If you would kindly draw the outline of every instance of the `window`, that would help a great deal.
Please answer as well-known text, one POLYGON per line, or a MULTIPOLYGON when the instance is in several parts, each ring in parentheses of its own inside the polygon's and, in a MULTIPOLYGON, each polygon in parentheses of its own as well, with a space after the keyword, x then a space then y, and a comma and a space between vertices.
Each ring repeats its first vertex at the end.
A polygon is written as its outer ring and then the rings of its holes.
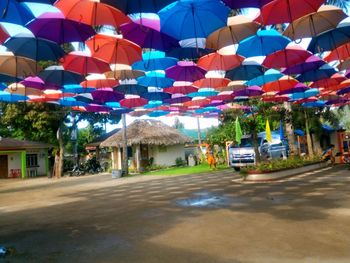
POLYGON ((27 154, 26 157, 26 163, 27 167, 38 167, 38 158, 37 154, 27 154))

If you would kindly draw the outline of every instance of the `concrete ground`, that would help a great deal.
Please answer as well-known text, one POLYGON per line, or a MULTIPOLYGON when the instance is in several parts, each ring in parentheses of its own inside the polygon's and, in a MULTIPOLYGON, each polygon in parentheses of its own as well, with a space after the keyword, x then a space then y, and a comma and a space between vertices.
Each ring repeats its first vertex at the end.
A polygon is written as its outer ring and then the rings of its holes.
POLYGON ((187 262, 210 263, 240 263, 321 262, 350 262, 350 172, 343 165, 310 173, 279 182, 265 183, 242 183, 231 170, 186 176, 168 177, 140 177, 117 179, 111 179, 109 175, 98 175, 75 178, 50 179, 42 178, 27 180, 0 180, 0 245, 10 246, 15 249, 12 255, 0 258, 0 262, 126 262, 183 263, 187 262))

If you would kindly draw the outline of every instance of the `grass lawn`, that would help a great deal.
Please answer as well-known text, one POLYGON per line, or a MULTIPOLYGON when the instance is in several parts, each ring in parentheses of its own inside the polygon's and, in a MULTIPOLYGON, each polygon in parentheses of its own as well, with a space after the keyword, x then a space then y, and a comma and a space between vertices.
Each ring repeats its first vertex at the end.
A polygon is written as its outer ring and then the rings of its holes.
MULTIPOLYGON (((204 163, 196 166, 190 167, 174 167, 161 170, 154 171, 143 173, 141 174, 144 175, 164 175, 168 176, 175 175, 185 175, 199 173, 203 173, 212 171, 214 170, 210 169, 208 164, 204 163)), ((228 169, 228 167, 224 165, 218 165, 216 170, 221 170, 228 169)))

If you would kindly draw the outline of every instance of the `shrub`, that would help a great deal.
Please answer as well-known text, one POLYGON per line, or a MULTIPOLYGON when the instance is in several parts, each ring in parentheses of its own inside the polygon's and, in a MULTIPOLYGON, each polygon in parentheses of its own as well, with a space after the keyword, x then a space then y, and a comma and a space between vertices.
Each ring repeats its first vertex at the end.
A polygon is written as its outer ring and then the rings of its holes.
POLYGON ((176 157, 175 164, 177 167, 184 166, 186 165, 186 161, 184 160, 180 157, 178 157, 177 159, 176 157))

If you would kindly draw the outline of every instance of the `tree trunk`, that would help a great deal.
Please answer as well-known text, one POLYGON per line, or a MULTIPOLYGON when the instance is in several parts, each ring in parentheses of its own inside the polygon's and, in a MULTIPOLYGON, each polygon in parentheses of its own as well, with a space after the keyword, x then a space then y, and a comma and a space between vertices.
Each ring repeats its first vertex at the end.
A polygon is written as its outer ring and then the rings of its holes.
POLYGON ((252 133, 253 144, 254 148, 255 154, 256 163, 260 163, 261 162, 261 158, 259 150, 258 139, 256 130, 254 129, 252 133))
MULTIPOLYGON (((291 123, 286 122, 286 130, 288 141, 290 154, 291 156, 296 155, 297 151, 296 144, 295 145, 295 140, 294 131, 291 123)), ((291 103, 289 102, 285 102, 284 104, 284 108, 291 112, 291 103)))
POLYGON ((127 130, 126 123, 126 115, 124 114, 122 114, 123 134, 123 151, 122 166, 123 176, 127 176, 128 174, 128 159, 127 142, 127 133, 126 128, 127 130))
POLYGON ((311 136, 309 128, 309 124, 308 121, 309 123, 308 116, 306 110, 304 110, 305 122, 306 132, 307 144, 309 157, 314 157, 314 154, 313 149, 311 136))
POLYGON ((59 147, 58 154, 56 154, 54 168, 54 175, 56 178, 60 178, 62 176, 63 172, 63 163, 64 149, 63 136, 62 131, 63 127, 63 121, 62 121, 58 129, 57 133, 57 137, 59 145, 59 147))

